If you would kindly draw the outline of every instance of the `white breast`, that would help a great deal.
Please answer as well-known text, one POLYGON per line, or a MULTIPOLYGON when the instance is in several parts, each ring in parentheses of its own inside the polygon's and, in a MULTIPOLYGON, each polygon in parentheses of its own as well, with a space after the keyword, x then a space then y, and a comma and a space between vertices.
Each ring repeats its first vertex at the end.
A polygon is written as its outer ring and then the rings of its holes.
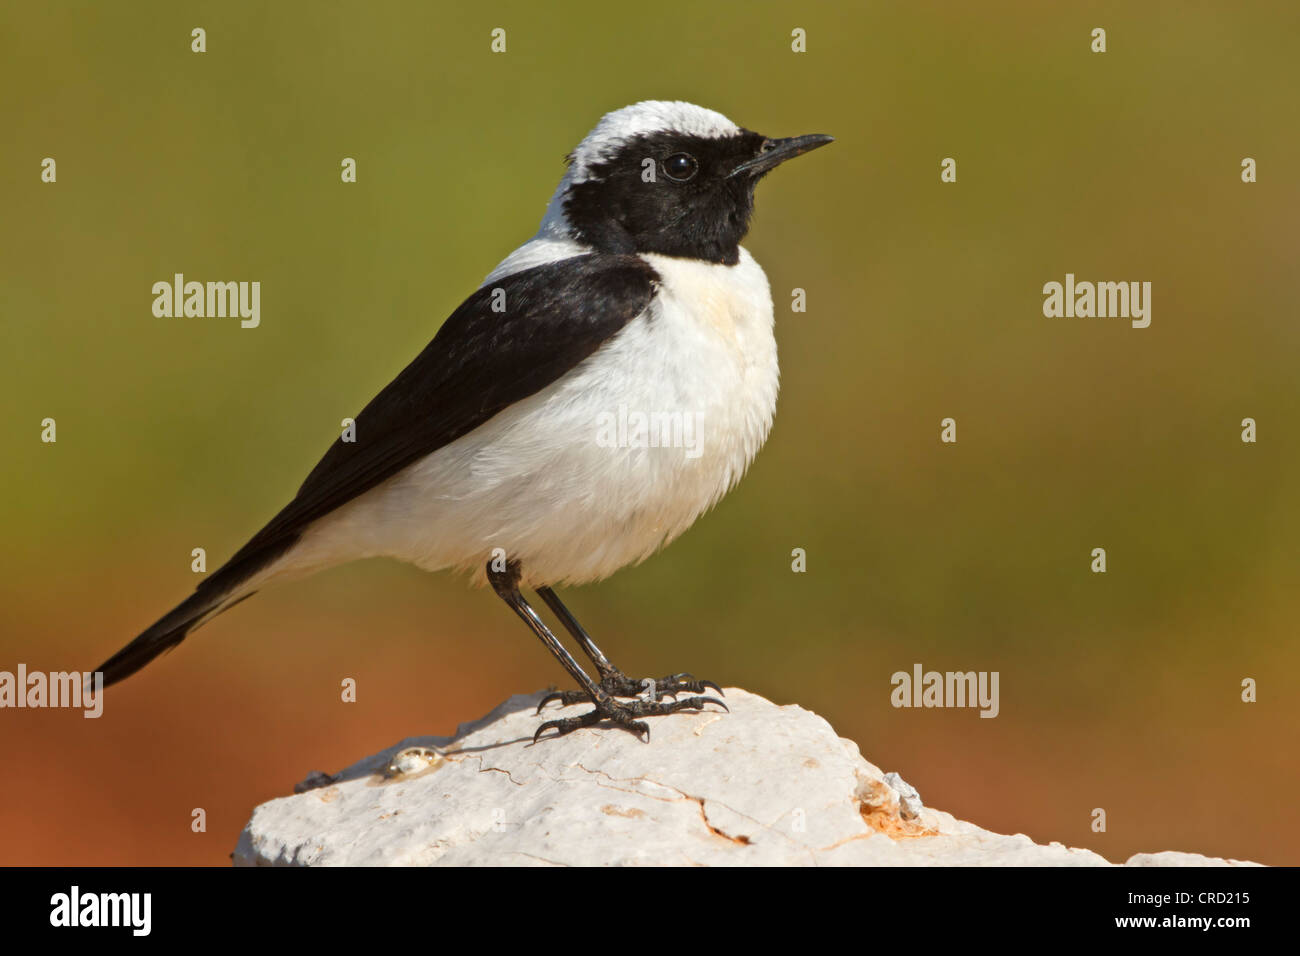
MULTIPOLYGON (((291 555, 295 569, 315 568, 362 556, 387 555, 430 569, 462 567, 483 583, 485 565, 496 549, 521 562, 525 586, 593 581, 643 559, 683 532, 737 482, 767 437, 775 409, 778 373, 770 289, 762 269, 743 248, 739 264, 731 267, 646 254, 662 281, 651 306, 572 372, 313 525, 291 555)), ((488 279, 521 267, 510 260, 530 261, 526 245, 488 279)))

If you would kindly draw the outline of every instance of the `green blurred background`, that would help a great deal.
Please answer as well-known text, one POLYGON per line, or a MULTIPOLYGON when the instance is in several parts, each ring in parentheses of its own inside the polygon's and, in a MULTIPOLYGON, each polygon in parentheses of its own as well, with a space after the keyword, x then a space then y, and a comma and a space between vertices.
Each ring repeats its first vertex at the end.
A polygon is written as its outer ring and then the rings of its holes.
MULTIPOLYGON (((338 429, 431 338, 439 323, 505 254, 533 233, 570 149, 606 111, 644 98, 690 99, 771 136, 828 131, 838 142, 766 179, 747 246, 767 270, 776 299, 783 386, 773 435, 740 488, 664 554, 566 598, 613 659, 633 675, 684 669, 817 711, 883 769, 899 771, 931 804, 992 829, 1093 848, 1113 859, 1160 848, 1300 864, 1297 667, 1300 477, 1296 231, 1300 210, 1300 8, 1291 3, 911 4, 658 3, 258 3, 6 4, 0 16, 0 304, 1 308, 0 669, 89 669, 192 589, 191 548, 206 547, 213 568, 289 498, 338 429), (889 675, 919 662, 931 670, 999 670, 1002 714, 891 708, 889 675), (262 282, 262 327, 243 331, 233 319, 155 319, 150 286, 172 276, 262 282), (1081 279, 1152 281, 1153 324, 1043 317, 1041 286, 1069 272, 1081 279), (1107 548, 1109 573, 1089 573, 1091 548, 1107 548), (1239 702, 1242 678, 1259 680, 1259 703, 1239 702), (58 419, 58 444, 38 441, 43 417, 58 419), (958 444, 938 442, 943 417, 958 420, 958 444), (958 183, 940 184, 939 161, 957 158, 958 183), (1259 161, 1259 183, 1240 182, 1242 157, 1259 161), (340 183, 342 157, 358 160, 359 182, 340 183), (1259 421, 1258 444, 1238 440, 1245 416, 1259 421), (58 184, 38 180, 45 156, 57 159, 58 184), (1095 26, 1107 28, 1109 52, 1089 52, 1095 26), (791 573, 793 547, 808 549, 808 573, 791 573), (507 53, 489 52, 492 28, 507 29, 507 53), (808 312, 790 313, 792 288, 807 289, 808 312), (189 52, 193 27, 207 29, 207 53, 189 52), (807 30, 807 53, 790 52, 792 28, 807 30), (1107 833, 1089 829, 1094 807, 1108 812, 1107 833)), ((224 863, 253 805, 287 791, 311 769, 335 770, 408 734, 447 734, 511 694, 562 682, 565 675, 495 596, 391 562, 362 562, 257 596, 112 692, 100 721, 58 711, 0 711, 0 863, 224 863), (358 679, 358 703, 338 702, 342 677, 358 679), (207 810, 207 832, 190 832, 192 808, 207 810)))

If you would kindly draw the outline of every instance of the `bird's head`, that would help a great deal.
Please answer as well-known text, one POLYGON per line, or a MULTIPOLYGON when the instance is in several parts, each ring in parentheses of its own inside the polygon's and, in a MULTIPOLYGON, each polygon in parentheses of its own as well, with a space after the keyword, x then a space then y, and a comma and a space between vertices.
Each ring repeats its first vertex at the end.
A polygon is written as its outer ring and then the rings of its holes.
POLYGON ((542 232, 574 238, 600 251, 618 253, 653 253, 730 264, 738 262, 739 243, 748 230, 756 181, 781 162, 833 141, 831 136, 817 134, 776 140, 737 126, 720 113, 683 102, 646 101, 606 114, 568 157, 569 167, 549 205, 542 232))

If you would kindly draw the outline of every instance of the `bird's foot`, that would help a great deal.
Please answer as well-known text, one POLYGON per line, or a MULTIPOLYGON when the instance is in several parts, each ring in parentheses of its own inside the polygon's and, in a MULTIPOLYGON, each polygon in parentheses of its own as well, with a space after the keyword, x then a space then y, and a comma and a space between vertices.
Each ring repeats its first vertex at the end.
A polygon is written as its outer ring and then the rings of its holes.
MULTIPOLYGON (((656 679, 631 679, 616 668, 602 676, 599 687, 610 697, 641 698, 647 701, 658 701, 670 696, 675 700, 679 693, 703 694, 707 689, 715 691, 721 696, 725 696, 721 688, 713 681, 697 679, 690 673, 681 673, 656 679)), ((589 701, 591 697, 583 690, 566 690, 549 693, 538 704, 536 713, 540 713, 547 704, 558 700, 565 706, 589 701)))
POLYGON ((594 700, 587 692, 580 690, 555 691, 543 697, 536 708, 539 714, 548 703, 559 701, 563 706, 591 702, 595 704, 595 709, 579 716, 548 721, 542 724, 535 733, 535 742, 548 730, 557 730, 556 736, 562 736, 577 729, 608 721, 649 740, 649 727, 637 717, 665 715, 679 711, 699 711, 708 703, 714 703, 727 710, 726 704, 714 697, 694 696, 678 700, 679 693, 702 694, 707 690, 715 690, 719 696, 726 696, 715 682, 699 679, 688 673, 680 673, 656 679, 632 679, 614 667, 603 670, 599 686, 602 695, 594 700), (617 697, 634 698, 629 703, 618 701, 617 697), (672 702, 664 702, 664 697, 672 697, 672 702))
MULTIPOLYGON (((702 710, 705 704, 714 703, 727 712, 726 704, 716 698, 696 696, 669 702, 647 699, 638 699, 625 703, 617 700, 605 693, 593 701, 596 709, 581 715, 547 721, 538 727, 534 737, 535 744, 547 730, 557 730, 556 737, 562 736, 580 728, 593 726, 603 721, 608 721, 643 738, 645 742, 649 742, 649 727, 645 722, 635 719, 639 717, 663 715, 685 710, 697 711, 702 710)), ((579 700, 592 700, 586 694, 579 694, 579 700)))

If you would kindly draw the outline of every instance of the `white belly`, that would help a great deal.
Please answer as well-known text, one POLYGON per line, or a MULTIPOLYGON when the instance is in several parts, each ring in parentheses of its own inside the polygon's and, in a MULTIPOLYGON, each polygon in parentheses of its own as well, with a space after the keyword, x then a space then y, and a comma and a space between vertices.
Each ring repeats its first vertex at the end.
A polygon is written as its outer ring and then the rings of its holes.
POLYGON ((483 584, 484 566, 498 550, 520 562, 525 586, 593 581, 647 557, 683 532, 737 482, 767 437, 775 410, 778 372, 770 291, 764 272, 743 248, 739 264, 730 267, 646 254, 662 281, 653 305, 569 374, 312 525, 278 571, 307 570, 365 556, 391 556, 428 569, 463 568, 483 584))

